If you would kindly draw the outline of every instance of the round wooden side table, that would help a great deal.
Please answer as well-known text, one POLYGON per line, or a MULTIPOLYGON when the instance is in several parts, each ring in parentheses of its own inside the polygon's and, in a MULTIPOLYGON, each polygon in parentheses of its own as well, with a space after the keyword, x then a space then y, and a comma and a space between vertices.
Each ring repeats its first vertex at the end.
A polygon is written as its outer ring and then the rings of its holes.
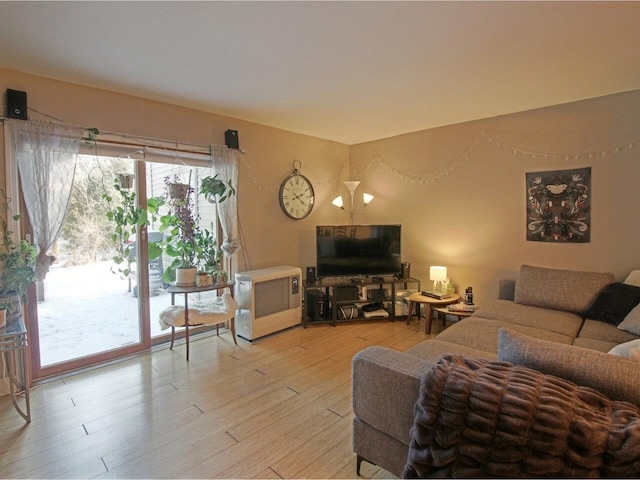
MULTIPOLYGON (((420 292, 409 295, 408 299, 407 326, 410 322, 413 314, 414 306, 419 309, 420 304, 425 304, 425 333, 430 334, 433 317, 433 311, 432 307, 440 307, 460 302, 460 294, 453 294, 449 297, 444 299, 438 299, 423 295, 420 292)), ((418 310, 418 321, 420 317, 418 310)))
POLYGON ((472 315, 474 311, 449 310, 445 305, 444 307, 432 307, 432 312, 436 318, 441 317, 443 326, 447 325, 446 324, 446 315, 449 315, 457 317, 459 321, 463 319, 472 315))

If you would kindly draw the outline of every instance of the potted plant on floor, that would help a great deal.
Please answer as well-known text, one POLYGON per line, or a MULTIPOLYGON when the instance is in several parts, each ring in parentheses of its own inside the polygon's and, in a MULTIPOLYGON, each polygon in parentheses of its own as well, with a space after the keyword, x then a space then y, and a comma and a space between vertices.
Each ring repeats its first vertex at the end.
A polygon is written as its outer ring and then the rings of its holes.
POLYGON ((6 323, 15 320, 21 313, 21 307, 22 301, 26 301, 26 291, 28 287, 34 280, 36 263, 36 249, 25 240, 14 241, 13 232, 9 230, 7 219, 19 220, 19 215, 12 215, 10 208, 10 200, 4 192, 0 192, 3 198, 3 211, 0 217, 0 304, 6 312, 6 323))

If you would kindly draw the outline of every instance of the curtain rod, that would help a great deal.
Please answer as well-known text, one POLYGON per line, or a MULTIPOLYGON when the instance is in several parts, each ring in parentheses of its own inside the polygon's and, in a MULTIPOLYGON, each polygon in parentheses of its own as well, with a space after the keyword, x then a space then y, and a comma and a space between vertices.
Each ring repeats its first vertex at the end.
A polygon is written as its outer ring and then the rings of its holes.
POLYGON ((199 155, 211 155, 211 150, 207 153, 200 151, 185 149, 177 147, 148 145, 147 143, 137 143, 119 140, 95 139, 85 136, 81 139, 88 143, 106 144, 119 146, 140 148, 144 149, 151 148, 168 151, 174 153, 185 153, 199 155))

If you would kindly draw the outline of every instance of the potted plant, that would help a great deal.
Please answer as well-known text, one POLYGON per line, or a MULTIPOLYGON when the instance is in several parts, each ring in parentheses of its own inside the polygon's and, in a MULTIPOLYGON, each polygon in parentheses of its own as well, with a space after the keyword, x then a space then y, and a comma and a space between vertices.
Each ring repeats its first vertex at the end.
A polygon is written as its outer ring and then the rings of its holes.
POLYGON ((6 321, 9 322, 16 319, 21 313, 21 307, 22 301, 26 301, 26 293, 28 286, 34 281, 36 262, 36 249, 25 240, 14 241, 13 232, 9 230, 7 219, 19 220, 19 215, 12 215, 10 209, 10 200, 2 191, 1 193, 4 198, 2 216, 0 216, 0 304, 6 312, 6 321))
MULTIPOLYGON (((148 208, 152 213, 156 213, 158 208, 163 205, 168 206, 168 211, 159 217, 160 223, 159 231, 163 232, 164 236, 159 246, 165 254, 173 259, 169 266, 164 269, 163 280, 168 283, 174 282, 180 286, 189 286, 194 285, 196 281, 195 277, 199 251, 196 237, 198 233, 198 229, 192 196, 194 189, 188 185, 186 190, 182 196, 176 195, 171 186, 177 184, 166 177, 165 182, 165 201, 154 199, 148 203, 148 208)), ((149 258, 153 258, 151 252, 149 258)))
POLYGON ((218 174, 212 176, 208 176, 201 179, 200 192, 210 203, 219 203, 223 202, 232 195, 236 193, 231 183, 231 180, 224 181, 218 178, 218 174))
POLYGON ((198 247, 200 269, 211 277, 211 284, 214 284, 220 271, 220 265, 222 257, 222 251, 218 246, 216 238, 211 231, 205 228, 206 229, 199 229, 196 236, 196 239, 198 247))

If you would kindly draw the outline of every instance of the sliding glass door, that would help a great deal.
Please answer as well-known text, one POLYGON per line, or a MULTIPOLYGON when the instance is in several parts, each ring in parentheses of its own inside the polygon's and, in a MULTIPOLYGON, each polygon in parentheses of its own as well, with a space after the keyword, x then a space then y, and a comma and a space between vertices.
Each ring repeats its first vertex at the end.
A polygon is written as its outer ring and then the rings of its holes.
MULTIPOLYGON (((162 239, 158 222, 152 222, 141 234, 114 238, 115 223, 108 218, 107 211, 117 212, 122 206, 124 194, 144 198, 164 196, 165 180, 178 177, 191 182, 196 189, 201 178, 212 173, 210 167, 178 165, 167 163, 90 155, 80 155, 72 191, 71 202, 62 232, 52 252, 55 258, 43 283, 38 289, 37 308, 30 308, 32 330, 31 337, 34 377, 39 378, 91 365, 149 348, 154 343, 165 341, 169 332, 161 330, 158 320, 161 311, 170 304, 170 294, 166 292, 167 282, 162 276, 170 259, 160 257, 149 261, 147 252, 148 242, 162 239), (114 187, 114 182, 123 175, 134 180, 131 186, 114 187), (117 256, 123 256, 120 264, 113 261, 117 256)), ((200 225, 216 231, 215 206, 196 194, 195 205, 200 225)))
MULTIPOLYGON (((143 349, 146 345, 143 333, 142 301, 147 295, 141 294, 135 255, 131 255, 123 264, 115 265, 112 259, 118 253, 119 241, 113 239, 114 225, 107 217, 107 210, 121 208, 113 183, 120 174, 128 174, 132 179, 136 178, 137 161, 127 159, 80 155, 72 190, 71 201, 62 232, 52 252, 55 258, 43 283, 37 301, 37 342, 38 350, 36 376, 43 376, 91 364, 143 349)), ((126 238, 126 242, 135 242, 137 238, 126 238)))

